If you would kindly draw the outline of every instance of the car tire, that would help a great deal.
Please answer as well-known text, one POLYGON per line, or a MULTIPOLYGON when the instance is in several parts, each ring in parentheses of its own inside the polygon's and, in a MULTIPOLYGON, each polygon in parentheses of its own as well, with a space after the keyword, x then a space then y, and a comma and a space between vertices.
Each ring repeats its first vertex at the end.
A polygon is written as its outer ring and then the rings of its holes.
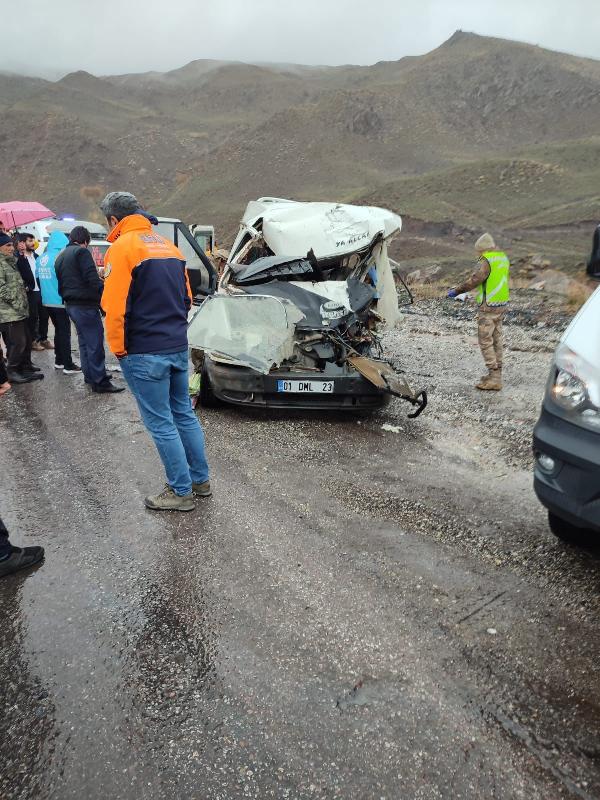
POLYGON ((566 543, 581 546, 598 546, 600 543, 600 536, 590 529, 578 527, 566 521, 549 510, 548 517, 549 527, 554 535, 562 541, 566 543))
POLYGON ((201 373, 201 377, 200 390, 198 398, 200 405, 205 408, 215 408, 220 406, 221 402, 215 395, 213 391, 205 361, 202 366, 201 373))

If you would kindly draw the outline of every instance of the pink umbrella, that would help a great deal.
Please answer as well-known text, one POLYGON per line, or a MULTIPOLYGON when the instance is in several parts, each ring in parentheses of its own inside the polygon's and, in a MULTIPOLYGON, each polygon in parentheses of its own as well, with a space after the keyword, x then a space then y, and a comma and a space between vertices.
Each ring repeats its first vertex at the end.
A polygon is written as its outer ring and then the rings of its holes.
POLYGON ((12 228, 29 223, 55 216, 53 212, 38 202, 32 201, 9 201, 11 202, 0 203, 0 219, 4 224, 6 228, 12 228))

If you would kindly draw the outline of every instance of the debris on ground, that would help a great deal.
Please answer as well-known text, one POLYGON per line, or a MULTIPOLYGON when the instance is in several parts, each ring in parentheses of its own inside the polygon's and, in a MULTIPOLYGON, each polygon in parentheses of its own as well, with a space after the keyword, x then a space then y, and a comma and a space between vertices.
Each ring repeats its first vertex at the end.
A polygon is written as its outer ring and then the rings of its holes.
POLYGON ((403 428, 399 426, 388 424, 390 423, 384 423, 381 427, 383 431, 389 432, 397 434, 403 431, 403 428))

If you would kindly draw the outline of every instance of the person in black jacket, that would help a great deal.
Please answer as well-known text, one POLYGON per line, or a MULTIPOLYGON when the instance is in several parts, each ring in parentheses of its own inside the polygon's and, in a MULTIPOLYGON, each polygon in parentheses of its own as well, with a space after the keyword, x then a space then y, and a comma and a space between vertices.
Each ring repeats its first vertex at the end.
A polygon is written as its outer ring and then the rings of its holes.
POLYGON ((591 277, 598 279, 600 279, 600 225, 598 225, 593 236, 592 251, 587 264, 587 274, 591 277))
POLYGON ((0 578, 7 576, 17 571, 31 567, 41 562, 44 557, 44 548, 39 546, 34 546, 21 548, 15 546, 10 543, 8 530, 0 517, 0 578))
POLYGON ((86 383, 90 384, 93 391, 99 393, 111 393, 123 391, 124 387, 115 386, 111 381, 105 366, 104 331, 100 311, 100 304, 103 288, 93 257, 88 248, 91 237, 89 232, 84 226, 76 226, 69 235, 70 244, 57 256, 55 264, 59 292, 65 304, 66 311, 76 328, 78 337, 81 365, 86 383))
POLYGON ((31 233, 18 233, 17 251, 15 254, 17 258, 17 267, 26 286, 30 310, 29 324, 32 340, 32 349, 38 351, 54 348, 48 337, 48 329, 49 317, 48 310, 42 305, 40 288, 37 279, 37 270, 36 263, 38 256, 35 250, 35 239, 31 233))

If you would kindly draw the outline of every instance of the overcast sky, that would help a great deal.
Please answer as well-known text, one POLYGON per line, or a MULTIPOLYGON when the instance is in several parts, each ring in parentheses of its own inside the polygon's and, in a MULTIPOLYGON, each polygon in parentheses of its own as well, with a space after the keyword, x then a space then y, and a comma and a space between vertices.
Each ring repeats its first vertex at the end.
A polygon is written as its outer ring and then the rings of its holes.
POLYGON ((173 69, 197 58, 315 64, 367 64, 423 53, 437 47, 457 29, 529 42, 554 49, 600 59, 600 0, 410 0, 0 0, 3 26, 0 69, 56 77, 78 68, 99 74, 173 69))

